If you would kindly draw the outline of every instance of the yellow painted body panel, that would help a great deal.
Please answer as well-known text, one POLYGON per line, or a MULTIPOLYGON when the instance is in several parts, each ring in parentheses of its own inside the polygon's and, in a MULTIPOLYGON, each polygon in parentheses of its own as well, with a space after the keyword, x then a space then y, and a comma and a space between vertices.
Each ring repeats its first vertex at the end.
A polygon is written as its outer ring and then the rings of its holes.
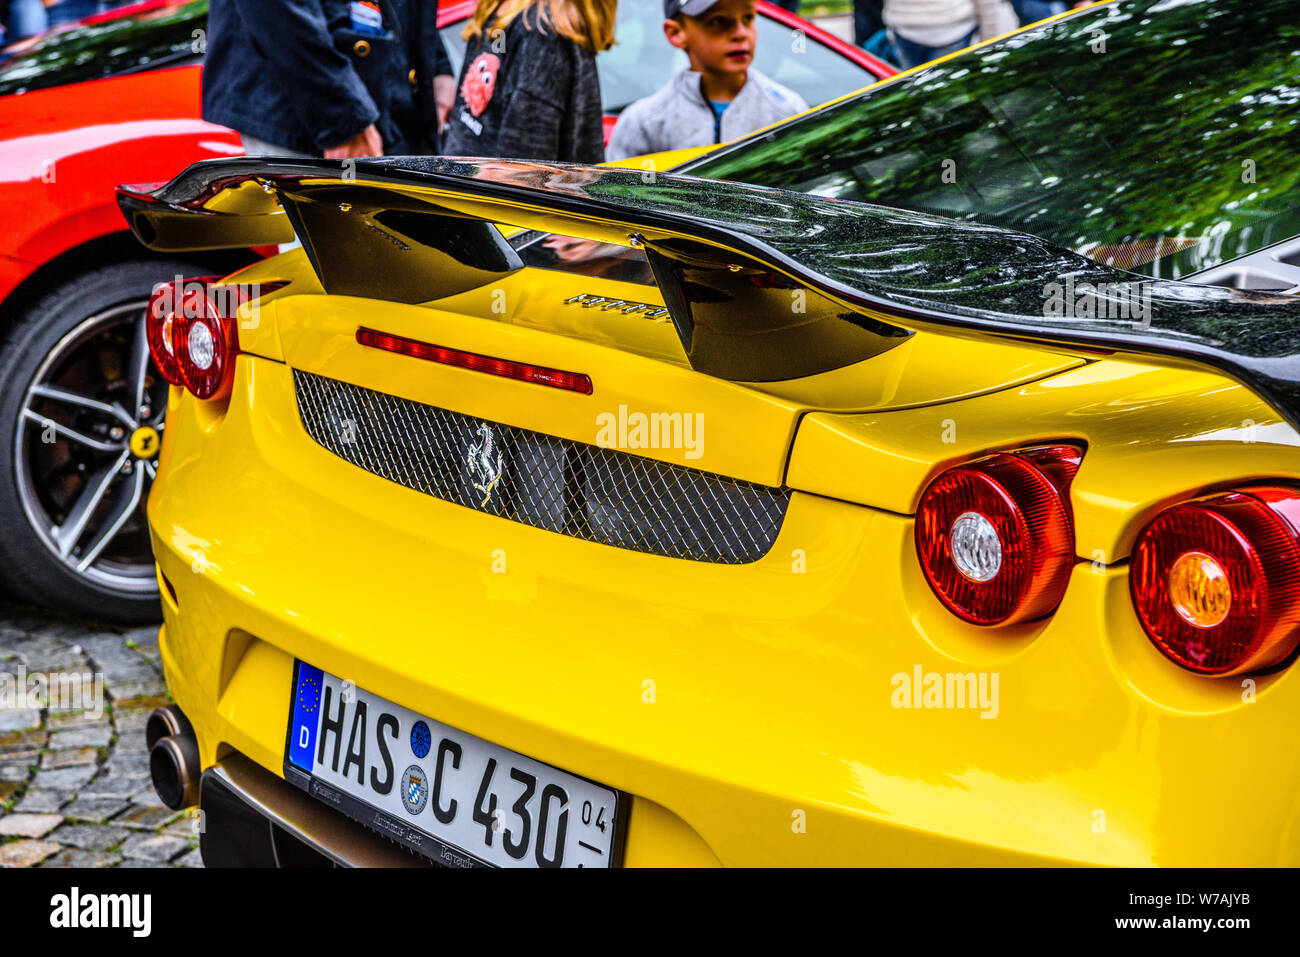
MULTIPOLYGON (((1300 863, 1296 824, 1300 750, 1290 729, 1300 712, 1300 692, 1290 671, 1243 682, 1198 678, 1171 665, 1147 641, 1130 610, 1126 566, 1081 561, 1058 612, 1036 624, 992 631, 963 624, 939 606, 916 567, 909 511, 923 481, 942 463, 1025 440, 1082 437, 1090 444, 1073 496, 1085 544, 1131 540, 1133 520, 1163 495, 1247 474, 1297 476, 1294 441, 1249 393, 1213 376, 1064 358, 998 344, 1006 366, 1047 361, 1032 380, 946 405, 816 412, 808 382, 753 388, 693 374, 681 364, 621 349, 611 316, 562 306, 545 284, 586 289, 587 278, 527 271, 534 309, 482 319, 438 309, 317 296, 285 295, 260 310, 258 335, 282 350, 271 358, 241 355, 228 408, 173 393, 150 518, 159 569, 171 587, 160 644, 170 690, 196 727, 205 766, 234 749, 280 774, 295 656, 450 725, 632 794, 625 862, 629 865, 1025 864, 1207 865, 1300 863), (775 484, 796 488, 773 550, 748 566, 711 565, 620 550, 499 519, 429 497, 358 469, 312 442, 299 424, 290 367, 307 369, 405 397, 592 443, 592 411, 667 396, 673 408, 705 410, 711 426, 699 460, 669 448, 638 453, 775 484), (599 391, 588 398, 363 349, 351 339, 358 323, 458 347, 590 373, 599 391), (996 705, 950 709, 898 706, 898 677, 920 673, 998 675, 996 705), (1261 429, 1253 445, 1212 434, 1253 416, 1261 429), (956 443, 941 443, 942 419, 956 420, 956 443)), ((935 350, 931 401, 970 359, 971 343, 917 336, 918 347, 935 350)), ((285 256, 264 268, 291 274, 295 263, 285 256)))
POLYGON ((670 321, 564 303, 579 292, 662 305, 657 287, 527 268, 494 284, 440 301, 436 308, 322 295, 300 249, 244 270, 231 280, 251 283, 292 278, 292 285, 266 296, 255 315, 240 322, 240 342, 246 351, 360 385, 375 386, 411 399, 587 443, 598 440, 598 415, 617 415, 620 408, 647 413, 700 412, 705 438, 698 449, 665 447, 637 450, 647 457, 769 485, 780 485, 798 419, 809 410, 845 412, 916 408, 1028 383, 1082 364, 1077 358, 995 342, 960 342, 920 333, 868 361, 799 380, 744 384, 700 375, 690 369, 670 321), (594 394, 585 396, 497 378, 485 389, 483 374, 424 363, 356 345, 355 334, 359 326, 473 352, 591 374, 594 394))
POLYGON ((667 171, 719 148, 718 144, 709 145, 672 150, 632 157, 616 161, 610 161, 602 165, 651 171, 667 171))
MULTIPOLYGON (((1300 438, 1249 391, 1215 375, 920 334, 878 359, 800 381, 734 384, 691 372, 668 323, 563 304, 578 292, 661 305, 656 288, 530 269, 429 307, 322 296, 300 250, 251 266, 240 281, 293 280, 241 326, 235 388, 227 405, 201 403, 173 388, 158 478, 148 508, 165 599, 160 647, 170 691, 196 727, 204 767, 234 750, 281 774, 294 657, 452 726, 630 794, 625 865, 1300 865, 1300 687, 1291 667, 1249 679, 1205 679, 1175 667, 1146 639, 1131 609, 1126 554, 1145 519, 1168 502, 1256 478, 1300 481, 1300 438), (703 564, 606 547, 461 508, 364 472, 315 444, 299 424, 291 368, 578 441, 596 442, 596 414, 617 409, 702 411, 707 426, 698 458, 668 447, 635 454, 795 490, 776 544, 760 561, 738 566, 703 564), (1088 446, 1072 492, 1079 556, 1061 606, 1045 620, 996 630, 969 626, 947 612, 930 591, 916 562, 911 514, 926 481, 950 464, 993 451, 1059 439, 1088 446), (358 324, 443 345, 590 374, 596 392, 583 397, 364 349, 353 340, 358 324), (918 675, 996 677, 997 696, 972 707, 934 707, 909 687, 918 675)), ((704 148, 650 158, 657 170, 707 152, 704 148)))
POLYGON ((1111 563, 1127 556, 1136 535, 1151 514, 1170 503, 1255 478, 1300 478, 1300 437, 1275 411, 1245 388, 1216 375, 1104 360, 1010 390, 949 404, 864 415, 812 413, 801 424, 786 480, 792 487, 910 515, 929 480, 949 466, 994 451, 1060 440, 1081 442, 1089 446, 1072 489, 1077 551, 1081 557, 1111 563))

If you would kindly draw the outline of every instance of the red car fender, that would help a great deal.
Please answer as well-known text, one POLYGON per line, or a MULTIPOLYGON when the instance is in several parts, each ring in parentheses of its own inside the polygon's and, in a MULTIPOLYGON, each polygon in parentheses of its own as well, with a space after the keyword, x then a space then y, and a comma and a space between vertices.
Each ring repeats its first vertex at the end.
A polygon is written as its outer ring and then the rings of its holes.
MULTIPOLYGON (((0 303, 43 265, 86 242, 126 231, 114 198, 114 188, 121 182, 167 181, 181 168, 202 159, 243 154, 239 133, 201 120, 201 67, 198 63, 73 84, 0 98, 0 207, 8 212, 0 232, 0 303)), ((174 0, 147 0, 92 17, 91 22, 115 19, 171 5, 174 0)), ((476 7, 474 0, 464 0, 438 10, 439 27, 468 18, 476 7)))
POLYGON ((40 90, 0 99, 0 207, 7 210, 0 246, 10 257, 9 268, 0 270, 0 300, 43 264, 92 239, 125 231, 114 197, 114 187, 125 178, 140 181, 163 181, 196 160, 243 154, 240 135, 224 127, 200 120, 200 66, 190 65, 40 90))

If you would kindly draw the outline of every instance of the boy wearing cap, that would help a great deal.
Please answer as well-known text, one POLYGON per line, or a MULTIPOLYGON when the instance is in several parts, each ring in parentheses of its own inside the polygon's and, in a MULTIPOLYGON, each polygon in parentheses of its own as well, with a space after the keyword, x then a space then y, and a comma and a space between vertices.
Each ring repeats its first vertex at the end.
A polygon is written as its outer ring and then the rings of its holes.
POLYGON ((755 0, 664 0, 664 31, 669 43, 688 53, 690 65, 656 93, 629 106, 619 117, 605 154, 608 160, 729 141, 808 109, 807 105, 797 94, 766 77, 752 66, 757 32, 755 0))

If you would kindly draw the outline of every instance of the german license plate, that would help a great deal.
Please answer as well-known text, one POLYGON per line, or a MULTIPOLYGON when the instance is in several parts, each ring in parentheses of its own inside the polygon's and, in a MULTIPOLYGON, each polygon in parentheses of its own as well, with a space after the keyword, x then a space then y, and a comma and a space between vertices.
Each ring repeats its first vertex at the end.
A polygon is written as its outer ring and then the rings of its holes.
POLYGON ((286 778, 365 825, 439 863, 455 866, 550 867, 610 867, 614 862, 619 811, 618 792, 438 722, 357 687, 300 660, 296 664, 285 758, 286 778))

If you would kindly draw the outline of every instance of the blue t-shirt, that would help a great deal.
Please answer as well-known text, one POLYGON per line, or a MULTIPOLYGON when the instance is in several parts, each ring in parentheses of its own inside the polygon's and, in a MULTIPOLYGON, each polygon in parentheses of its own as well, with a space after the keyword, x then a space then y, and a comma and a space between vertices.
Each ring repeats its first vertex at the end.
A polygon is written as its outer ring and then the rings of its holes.
POLYGON ((731 101, 723 102, 708 100, 714 114, 714 123, 715 143, 721 143, 720 132, 720 126, 722 115, 729 106, 731 101))

